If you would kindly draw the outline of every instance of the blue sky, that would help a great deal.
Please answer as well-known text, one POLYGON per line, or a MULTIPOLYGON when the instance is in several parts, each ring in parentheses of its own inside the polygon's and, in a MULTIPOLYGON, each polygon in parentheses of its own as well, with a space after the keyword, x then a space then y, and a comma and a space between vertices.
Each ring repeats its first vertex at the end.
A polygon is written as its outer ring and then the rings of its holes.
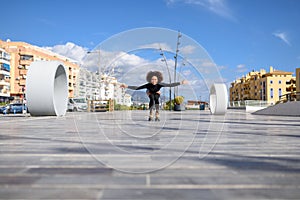
POLYGON ((135 28, 148 27, 161 27, 180 31, 195 40, 204 47, 214 61, 218 65, 225 80, 229 82, 253 69, 267 68, 271 65, 277 69, 294 72, 296 67, 300 67, 300 0, 154 0, 150 1, 134 0, 79 0, 73 1, 65 0, 37 1, 29 0, 25 1, 17 0, 5 1, 1 0, 1 13, 2 19, 0 27, 0 39, 4 40, 9 39, 13 41, 24 41, 38 46, 51 48, 74 58, 74 55, 80 57, 80 52, 93 49, 100 43, 111 36, 120 32, 135 28), (71 52, 59 50, 59 48, 67 48, 71 46, 71 50, 79 52, 71 52))

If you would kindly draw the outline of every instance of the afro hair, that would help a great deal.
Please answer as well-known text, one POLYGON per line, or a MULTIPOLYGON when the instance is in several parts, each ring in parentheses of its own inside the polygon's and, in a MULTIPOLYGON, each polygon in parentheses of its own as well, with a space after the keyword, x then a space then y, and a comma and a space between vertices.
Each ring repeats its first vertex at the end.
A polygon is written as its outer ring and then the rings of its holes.
POLYGON ((158 79, 158 83, 161 83, 163 80, 163 76, 161 72, 159 71, 149 71, 146 76, 147 83, 148 81, 150 83, 153 76, 156 76, 158 79))

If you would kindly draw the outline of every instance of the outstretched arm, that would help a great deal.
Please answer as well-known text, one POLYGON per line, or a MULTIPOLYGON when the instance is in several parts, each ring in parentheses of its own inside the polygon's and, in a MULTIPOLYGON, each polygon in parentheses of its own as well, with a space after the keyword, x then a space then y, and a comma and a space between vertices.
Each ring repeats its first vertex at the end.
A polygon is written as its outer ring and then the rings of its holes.
POLYGON ((184 80, 180 82, 170 83, 171 84, 165 83, 160 83, 160 85, 162 85, 164 87, 174 87, 184 84, 188 84, 188 81, 184 80))
POLYGON ((128 88, 134 90, 138 90, 147 88, 147 84, 145 84, 141 86, 129 86, 125 84, 122 84, 121 87, 124 88, 128 88))

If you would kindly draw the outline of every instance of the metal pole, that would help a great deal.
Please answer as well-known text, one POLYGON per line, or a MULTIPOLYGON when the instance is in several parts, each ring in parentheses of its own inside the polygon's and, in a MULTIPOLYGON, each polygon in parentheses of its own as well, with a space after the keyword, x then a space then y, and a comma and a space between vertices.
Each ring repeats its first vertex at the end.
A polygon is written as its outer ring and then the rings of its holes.
MULTIPOLYGON (((164 61, 166 65, 168 72, 170 85, 171 83, 171 76, 169 68, 167 62, 166 58, 161 48, 160 47, 161 54, 159 55, 163 56, 163 60, 161 61, 164 61)), ((169 87, 169 98, 170 104, 169 108, 170 112, 172 110, 171 103, 172 105, 171 98, 171 87, 169 87)))
MULTIPOLYGON (((177 42, 176 49, 176 53, 174 57, 175 61, 174 72, 174 82, 178 81, 176 79, 177 61, 179 49, 178 48, 180 44, 179 40, 181 36, 180 31, 178 31, 177 42)), ((174 100, 176 96, 176 94, 179 93, 175 91, 179 88, 178 87, 174 87, 174 100)))
POLYGON ((171 94, 171 86, 169 89, 169 96, 170 102, 169 111, 172 111, 172 107, 171 94))

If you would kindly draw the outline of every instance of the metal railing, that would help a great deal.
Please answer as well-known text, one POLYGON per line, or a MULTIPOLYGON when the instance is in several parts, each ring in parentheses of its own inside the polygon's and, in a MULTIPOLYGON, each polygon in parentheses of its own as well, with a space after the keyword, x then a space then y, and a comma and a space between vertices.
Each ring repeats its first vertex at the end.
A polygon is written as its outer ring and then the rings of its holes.
POLYGON ((110 99, 111 100, 88 100, 88 106, 87 111, 90 112, 99 112, 114 111, 114 101, 110 99))
POLYGON ((267 101, 257 100, 242 100, 240 101, 230 101, 228 105, 228 108, 245 108, 247 106, 252 106, 263 107, 267 107, 271 105, 271 103, 267 101))
POLYGON ((300 92, 291 92, 280 96, 279 99, 280 100, 276 102, 276 104, 280 103, 284 103, 292 101, 300 101, 300 92))

